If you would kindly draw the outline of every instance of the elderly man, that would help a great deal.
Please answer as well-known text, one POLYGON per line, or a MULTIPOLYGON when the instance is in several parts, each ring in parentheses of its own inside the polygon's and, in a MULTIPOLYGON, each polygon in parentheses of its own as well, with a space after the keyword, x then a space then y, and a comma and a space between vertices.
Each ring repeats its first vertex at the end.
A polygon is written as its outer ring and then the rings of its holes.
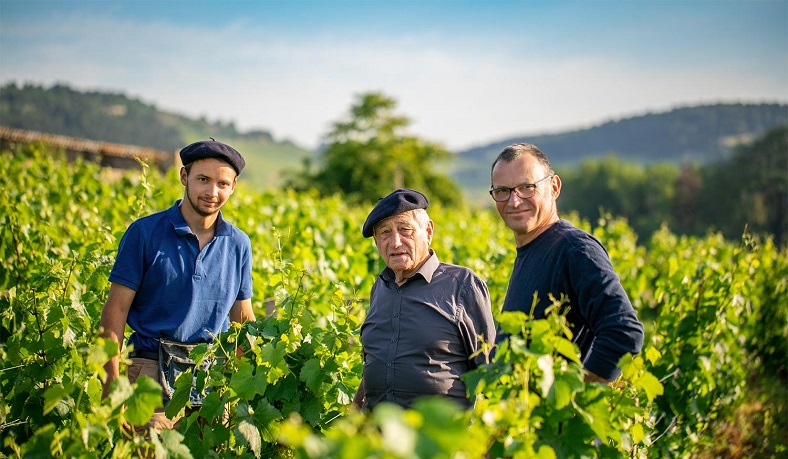
POLYGON ((445 395, 466 407, 471 405, 461 375, 487 361, 481 349, 480 336, 488 343, 494 343, 495 330, 487 286, 471 269, 441 262, 430 246, 435 226, 426 212, 429 202, 421 192, 405 189, 398 189, 379 201, 367 218, 362 230, 363 237, 373 237, 377 248, 386 265, 371 289, 369 310, 361 329, 364 362, 362 382, 353 403, 364 409, 371 409, 381 402, 391 402, 407 408, 420 396, 445 395))
POLYGON ((534 293, 539 297, 533 316, 540 318, 551 303, 550 294, 557 298, 566 293, 569 299, 567 319, 573 332, 573 341, 579 346, 582 361, 587 371, 586 381, 607 382, 616 378, 620 372, 617 367, 619 359, 627 353, 639 353, 642 347, 644 327, 637 316, 602 244, 590 234, 559 218, 556 201, 561 192, 562 182, 554 172, 546 156, 535 146, 528 144, 514 144, 504 149, 492 164, 490 193, 501 217, 514 234, 517 253, 502 311, 522 311, 531 314, 534 293))
MULTIPOLYGON (((132 383, 141 375, 149 376, 164 386, 166 401, 178 372, 166 355, 166 349, 174 349, 187 357, 190 344, 210 341, 219 333, 227 330, 229 320, 237 322, 256 319, 252 310, 251 244, 248 236, 223 218, 220 211, 234 191, 237 179, 245 164, 243 157, 234 148, 212 140, 194 143, 182 149, 180 155, 183 165, 180 171, 180 180, 184 188, 184 196, 168 209, 136 220, 130 225, 120 242, 117 257, 109 278, 111 285, 101 316, 102 335, 123 344, 124 330, 127 323, 133 331, 127 342, 134 348, 130 355, 132 362, 127 371, 132 383), (160 378, 160 363, 164 366, 164 378, 160 378)), ((108 392, 109 385, 119 376, 119 361, 117 355, 106 365, 107 377, 104 383, 104 397, 108 392)), ((172 428, 175 424, 159 408, 148 425, 157 430, 172 428)))

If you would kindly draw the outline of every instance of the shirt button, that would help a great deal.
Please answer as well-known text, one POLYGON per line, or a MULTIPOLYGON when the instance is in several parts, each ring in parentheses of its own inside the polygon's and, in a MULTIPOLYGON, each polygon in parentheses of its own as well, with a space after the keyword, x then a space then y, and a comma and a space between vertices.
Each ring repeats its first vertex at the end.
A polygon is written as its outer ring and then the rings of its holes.
POLYGON ((395 343, 399 340, 396 338, 392 338, 391 341, 395 343))
POLYGON ((393 314, 394 317, 398 317, 399 315, 399 313, 397 312, 393 314))
POLYGON ((387 365, 388 367, 392 367, 392 363, 388 363, 387 365))
POLYGON ((389 388, 388 388, 386 392, 389 393, 393 392, 393 389, 389 388))

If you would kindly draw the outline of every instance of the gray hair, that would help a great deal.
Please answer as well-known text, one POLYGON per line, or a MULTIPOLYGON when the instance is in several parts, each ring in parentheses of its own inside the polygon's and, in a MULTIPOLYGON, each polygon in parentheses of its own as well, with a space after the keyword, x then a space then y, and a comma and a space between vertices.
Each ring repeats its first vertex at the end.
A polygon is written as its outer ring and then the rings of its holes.
POLYGON ((498 162, 502 161, 507 163, 512 161, 523 154, 527 154, 537 159, 543 166, 550 175, 554 175, 553 169, 547 157, 539 148, 534 145, 525 143, 516 143, 508 146, 497 156, 491 167, 491 178, 492 176, 492 172, 498 162))
POLYGON ((426 210, 421 208, 403 212, 387 218, 382 220, 374 225, 373 230, 374 233, 377 233, 377 229, 379 224, 383 222, 394 218, 398 215, 411 215, 421 229, 426 229, 430 221, 430 218, 426 210))
POLYGON ((430 220, 430 217, 425 209, 415 209, 411 211, 414 218, 418 223, 422 229, 426 228, 430 220))

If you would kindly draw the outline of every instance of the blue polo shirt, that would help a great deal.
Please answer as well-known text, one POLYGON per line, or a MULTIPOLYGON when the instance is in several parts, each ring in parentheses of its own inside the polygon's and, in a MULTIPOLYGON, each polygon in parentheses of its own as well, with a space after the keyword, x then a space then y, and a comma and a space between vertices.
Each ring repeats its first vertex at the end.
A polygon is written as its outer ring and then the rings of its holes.
POLYGON ((251 262, 251 244, 248 236, 223 218, 220 211, 217 219, 215 237, 200 251, 198 239, 181 214, 178 200, 171 208, 139 219, 131 224, 120 241, 117 257, 109 278, 111 282, 118 283, 137 291, 126 321, 134 331, 129 340, 136 350, 158 351, 158 339, 163 338, 186 343, 209 342, 219 333, 228 329, 229 311, 236 300, 250 299, 252 295, 251 262))

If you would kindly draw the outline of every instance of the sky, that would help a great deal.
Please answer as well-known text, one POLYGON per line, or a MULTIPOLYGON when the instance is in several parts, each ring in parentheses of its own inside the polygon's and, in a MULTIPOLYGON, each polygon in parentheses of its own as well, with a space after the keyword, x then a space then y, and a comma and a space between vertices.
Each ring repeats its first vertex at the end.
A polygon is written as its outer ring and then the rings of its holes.
POLYGON ((379 91, 397 101, 396 112, 411 119, 406 132, 456 151, 518 136, 544 134, 595 126, 611 120, 670 110, 675 107, 719 103, 788 103, 788 0, 472 1, 427 0, 153 1, 0 0, 0 84, 68 85, 79 90, 119 92, 168 112, 234 124, 241 131, 266 130, 277 140, 289 140, 305 148, 316 148, 337 122, 345 120, 362 93, 379 91))

